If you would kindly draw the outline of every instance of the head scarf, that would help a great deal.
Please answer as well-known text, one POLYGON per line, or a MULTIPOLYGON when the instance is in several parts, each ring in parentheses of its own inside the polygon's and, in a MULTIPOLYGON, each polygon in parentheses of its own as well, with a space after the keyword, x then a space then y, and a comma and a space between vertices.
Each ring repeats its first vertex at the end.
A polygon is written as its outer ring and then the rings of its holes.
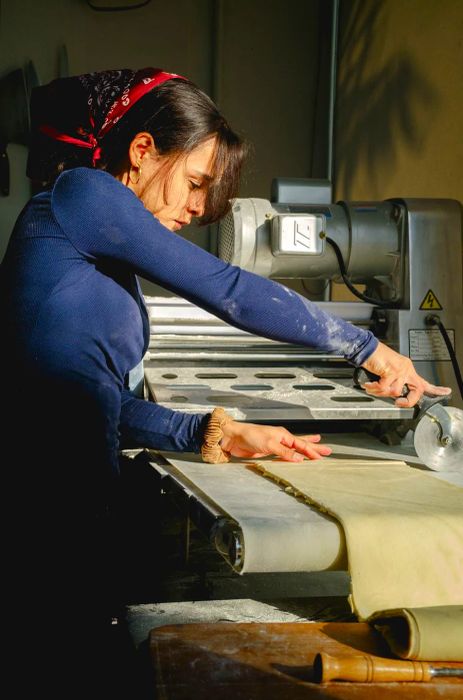
POLYGON ((78 148, 92 149, 92 163, 94 167, 101 157, 100 141, 139 99, 156 87, 169 80, 184 77, 155 68, 146 68, 138 70, 125 69, 96 72, 67 78, 57 79, 47 85, 33 89, 31 100, 31 139, 27 169, 28 176, 35 180, 46 181, 56 168, 57 164, 78 148))

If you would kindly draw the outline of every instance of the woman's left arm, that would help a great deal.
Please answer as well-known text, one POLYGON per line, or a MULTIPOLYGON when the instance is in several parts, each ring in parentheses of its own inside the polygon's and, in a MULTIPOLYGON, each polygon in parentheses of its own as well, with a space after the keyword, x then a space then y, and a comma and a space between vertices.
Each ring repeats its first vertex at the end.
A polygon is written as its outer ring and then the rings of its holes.
POLYGON ((248 332, 275 340, 318 348, 328 352, 341 354, 358 367, 371 355, 378 342, 372 333, 328 314, 315 304, 283 285, 225 262, 163 226, 144 206, 130 190, 106 172, 77 168, 61 175, 56 182, 52 195, 52 211, 62 229, 79 253, 92 262, 111 259, 127 265, 132 271, 203 308, 230 324, 248 332))
POLYGON ((243 330, 278 341, 313 347, 343 356, 355 366, 364 366, 383 377, 379 385, 366 388, 382 395, 399 395, 398 387, 406 383, 412 389, 405 405, 413 405, 430 385, 417 375, 408 359, 381 345, 372 333, 326 313, 320 307, 285 286, 227 263, 165 228, 144 206, 132 192, 109 174, 84 168, 78 168, 61 174, 55 185, 52 197, 52 206, 55 217, 77 250, 91 260, 110 258, 126 264, 136 273, 198 305, 225 321, 243 330))

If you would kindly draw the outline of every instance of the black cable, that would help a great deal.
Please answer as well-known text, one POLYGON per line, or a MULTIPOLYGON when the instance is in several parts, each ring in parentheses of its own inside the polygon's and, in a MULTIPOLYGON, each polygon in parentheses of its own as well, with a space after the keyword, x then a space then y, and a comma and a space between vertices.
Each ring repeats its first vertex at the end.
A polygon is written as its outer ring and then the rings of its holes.
POLYGON ((428 315, 425 319, 425 323, 428 325, 433 325, 437 326, 443 338, 447 348, 455 375, 457 383, 462 399, 463 399, 463 381, 456 354, 447 332, 439 316, 435 315, 428 315))
POLYGON ((103 12, 126 11, 130 10, 137 9, 147 6, 152 0, 144 0, 135 4, 131 5, 111 6, 106 6, 108 7, 94 5, 91 0, 87 0, 87 3, 90 8, 95 11, 103 12))
MULTIPOLYGON (((461 396, 463 399, 463 381, 456 354, 445 327, 437 315, 428 315, 425 320, 426 324, 437 326, 443 338, 447 348, 455 375, 461 396)), ((390 307, 392 303, 382 301, 368 297, 360 292, 355 288, 347 277, 347 273, 342 254, 337 243, 327 236, 325 240, 332 246, 339 264, 342 279, 346 285, 354 295, 366 302, 374 304, 380 307, 390 307)))
POLYGON ((371 303, 379 307, 390 308, 394 303, 383 301, 369 297, 357 290, 347 277, 347 272, 340 248, 334 240, 326 236, 325 237, 326 242, 331 245, 335 253, 339 266, 342 279, 350 291, 357 297, 366 302, 371 303))

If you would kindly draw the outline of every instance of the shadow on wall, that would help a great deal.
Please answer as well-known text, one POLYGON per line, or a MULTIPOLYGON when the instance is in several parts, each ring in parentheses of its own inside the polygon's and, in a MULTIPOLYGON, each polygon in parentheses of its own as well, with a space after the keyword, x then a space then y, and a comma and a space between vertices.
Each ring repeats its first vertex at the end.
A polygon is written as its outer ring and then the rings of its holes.
POLYGON ((372 188, 378 188, 377 172, 395 168, 399 152, 406 148, 415 152, 422 149, 426 138, 426 123, 432 120, 440 101, 438 92, 414 64, 412 55, 402 48, 391 57, 379 63, 380 52, 375 44, 376 37, 381 37, 384 7, 380 0, 351 0, 343 3, 340 26, 339 61, 337 93, 336 142, 336 180, 338 192, 342 192, 343 199, 351 199, 357 172, 362 170, 368 172, 368 180, 372 188), (427 119, 421 118, 424 111, 427 119))

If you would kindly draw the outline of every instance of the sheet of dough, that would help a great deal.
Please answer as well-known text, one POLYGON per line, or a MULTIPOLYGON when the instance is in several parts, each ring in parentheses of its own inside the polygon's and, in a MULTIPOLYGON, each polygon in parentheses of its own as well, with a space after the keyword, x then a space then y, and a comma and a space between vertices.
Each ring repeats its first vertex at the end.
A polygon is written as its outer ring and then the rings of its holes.
POLYGON ((463 606, 438 606, 426 608, 415 608, 385 611, 376 614, 370 620, 383 635, 394 653, 402 658, 414 660, 441 661, 463 661, 463 606))
POLYGON ((351 583, 350 605, 362 621, 377 611, 396 608, 451 605, 460 605, 463 601, 463 488, 435 479, 424 472, 395 461, 350 460, 327 458, 320 462, 306 462, 299 464, 281 462, 259 461, 259 468, 264 475, 293 488, 295 494, 304 497, 306 501, 335 516, 343 526, 345 534, 351 583))
POLYGON ((240 526, 244 541, 244 565, 239 573, 321 571, 328 569, 347 569, 343 529, 336 520, 296 500, 274 484, 266 481, 243 463, 216 464, 212 465, 203 463, 199 455, 162 452, 165 458, 223 510, 240 526))

